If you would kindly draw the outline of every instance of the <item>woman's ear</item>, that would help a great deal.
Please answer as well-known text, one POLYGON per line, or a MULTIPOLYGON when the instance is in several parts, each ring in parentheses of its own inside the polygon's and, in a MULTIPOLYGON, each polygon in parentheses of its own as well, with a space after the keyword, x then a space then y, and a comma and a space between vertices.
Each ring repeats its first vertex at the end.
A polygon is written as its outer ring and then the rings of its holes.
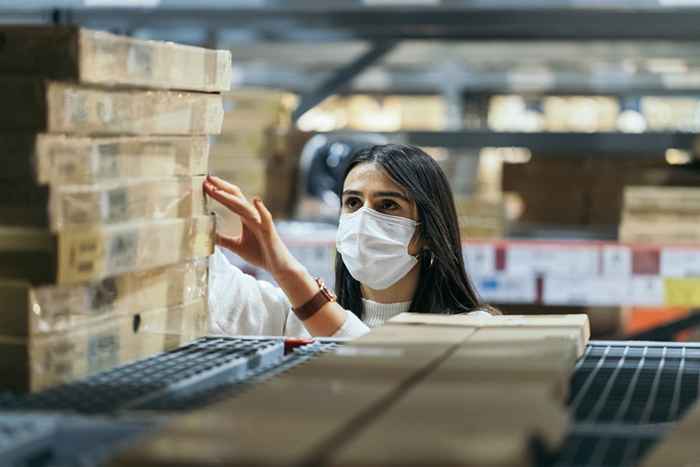
POLYGON ((416 256, 420 253, 426 248, 425 242, 423 238, 422 231, 420 223, 416 228, 413 237, 410 242, 408 248, 408 253, 412 256, 416 256))

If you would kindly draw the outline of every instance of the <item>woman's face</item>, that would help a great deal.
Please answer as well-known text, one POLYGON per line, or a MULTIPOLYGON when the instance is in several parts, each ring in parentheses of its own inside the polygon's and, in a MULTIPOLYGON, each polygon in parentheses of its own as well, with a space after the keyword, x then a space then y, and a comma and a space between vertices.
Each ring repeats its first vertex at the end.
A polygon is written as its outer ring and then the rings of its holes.
MULTIPOLYGON (((352 213, 363 207, 367 207, 384 214, 402 217, 418 221, 417 206, 404 189, 390 178, 381 167, 373 163, 362 163, 353 168, 346 178, 343 189, 341 214, 347 214, 352 213)), ((408 250, 409 254, 416 255, 420 250, 419 230, 417 228, 408 250)))

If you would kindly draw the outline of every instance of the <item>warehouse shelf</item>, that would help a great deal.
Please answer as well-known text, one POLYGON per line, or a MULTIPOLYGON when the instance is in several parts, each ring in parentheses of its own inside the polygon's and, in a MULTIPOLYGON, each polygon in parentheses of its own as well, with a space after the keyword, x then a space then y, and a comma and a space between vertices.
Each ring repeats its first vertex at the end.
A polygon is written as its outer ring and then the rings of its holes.
POLYGON ((560 40, 623 39, 657 40, 662 39, 697 39, 700 35, 697 25, 700 14, 698 7, 674 3, 619 1, 602 4, 598 1, 569 1, 491 2, 460 0, 445 1, 435 5, 434 1, 404 3, 379 0, 362 1, 342 0, 318 2, 312 0, 290 1, 249 1, 229 2, 220 0, 196 2, 180 0, 92 0, 88 2, 74 0, 59 2, 23 2, 24 8, 74 8, 72 20, 85 25, 140 27, 146 25, 155 27, 198 26, 205 25, 209 28, 228 29, 249 25, 254 20, 266 29, 269 37, 292 38, 320 36, 327 40, 357 37, 368 40, 405 39, 453 39, 457 40, 496 39, 529 40, 556 39, 560 40), (159 6, 151 11, 143 11, 144 7, 159 6), (94 8, 98 6, 119 8, 94 8))
MULTIPOLYGON (((609 157, 616 154, 626 157, 662 159, 665 151, 670 148, 693 150, 699 134, 676 132, 623 133, 607 132, 596 133, 522 132, 501 132, 486 130, 462 130, 446 131, 417 131, 375 132, 416 146, 458 148, 509 147, 521 147, 536 151, 539 156, 554 155, 558 157, 602 156, 609 157)), ((334 131, 336 135, 349 135, 368 132, 334 131)))
MULTIPOLYGON (((463 243, 463 254, 468 272, 482 298, 490 303, 509 304, 530 304, 558 306, 594 306, 700 307, 700 244, 679 245, 663 244, 630 244, 608 241, 570 240, 521 240, 499 239, 495 240, 471 240, 463 243)), ((328 283, 333 283, 332 267, 335 244, 333 240, 317 241, 286 237, 285 241, 294 255, 298 258, 315 274, 325 278, 328 283)), ((259 277, 272 280, 263 272, 238 264, 259 277)))

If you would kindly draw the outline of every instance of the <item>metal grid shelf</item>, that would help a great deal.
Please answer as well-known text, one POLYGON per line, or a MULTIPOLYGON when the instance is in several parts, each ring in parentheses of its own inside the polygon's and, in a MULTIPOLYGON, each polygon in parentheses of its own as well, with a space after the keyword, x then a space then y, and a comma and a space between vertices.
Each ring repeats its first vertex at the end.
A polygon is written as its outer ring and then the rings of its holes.
POLYGON ((577 366, 572 380, 570 406, 574 424, 570 433, 556 458, 548 466, 557 467, 630 467, 638 464, 641 459, 675 424, 698 398, 700 369, 700 346, 663 343, 625 342, 602 342, 591 342, 577 366))
POLYGON ((65 411, 87 414, 104 414, 150 406, 157 401, 185 397, 198 387, 215 384, 220 381, 245 379, 252 371, 269 367, 279 362, 284 357, 284 342, 280 339, 242 339, 222 337, 207 337, 170 352, 164 353, 101 373, 80 381, 64 385, 24 397, 0 398, 0 410, 65 411))

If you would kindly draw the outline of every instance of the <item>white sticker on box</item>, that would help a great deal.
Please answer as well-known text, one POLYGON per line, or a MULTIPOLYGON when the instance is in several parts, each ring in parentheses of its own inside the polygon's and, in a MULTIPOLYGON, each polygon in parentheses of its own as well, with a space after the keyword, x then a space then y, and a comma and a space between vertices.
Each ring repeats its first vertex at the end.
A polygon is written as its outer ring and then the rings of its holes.
POLYGON ((545 305, 604 306, 614 306, 619 305, 625 301, 629 284, 629 280, 625 278, 615 279, 599 277, 580 278, 566 277, 544 277, 543 282, 543 293, 542 300, 545 305))
POLYGON ((630 279, 630 288, 629 286, 625 305, 634 306, 663 306, 665 299, 665 291, 663 278, 659 276, 637 276, 630 279))
POLYGON ((631 276, 633 268, 632 250, 628 247, 620 246, 604 246, 602 252, 602 276, 628 277, 631 276))
POLYGON ((482 277, 476 276, 471 276, 480 296, 487 302, 499 303, 528 304, 534 303, 537 299, 537 281, 535 275, 515 275, 496 274, 482 277))
POLYGON ((548 246, 512 246, 507 249, 506 256, 506 272, 514 274, 532 273, 539 274, 566 275, 570 276, 574 275, 591 276, 598 275, 599 261, 598 251, 595 247, 585 248, 556 247, 548 246))
POLYGON ((489 244, 469 244, 463 246, 463 256, 467 272, 471 275, 478 276, 485 276, 493 274, 496 272, 496 246, 489 244))
POLYGON ((695 277, 700 276, 700 250, 680 248, 666 248, 661 250, 660 259, 660 275, 666 277, 695 277))

